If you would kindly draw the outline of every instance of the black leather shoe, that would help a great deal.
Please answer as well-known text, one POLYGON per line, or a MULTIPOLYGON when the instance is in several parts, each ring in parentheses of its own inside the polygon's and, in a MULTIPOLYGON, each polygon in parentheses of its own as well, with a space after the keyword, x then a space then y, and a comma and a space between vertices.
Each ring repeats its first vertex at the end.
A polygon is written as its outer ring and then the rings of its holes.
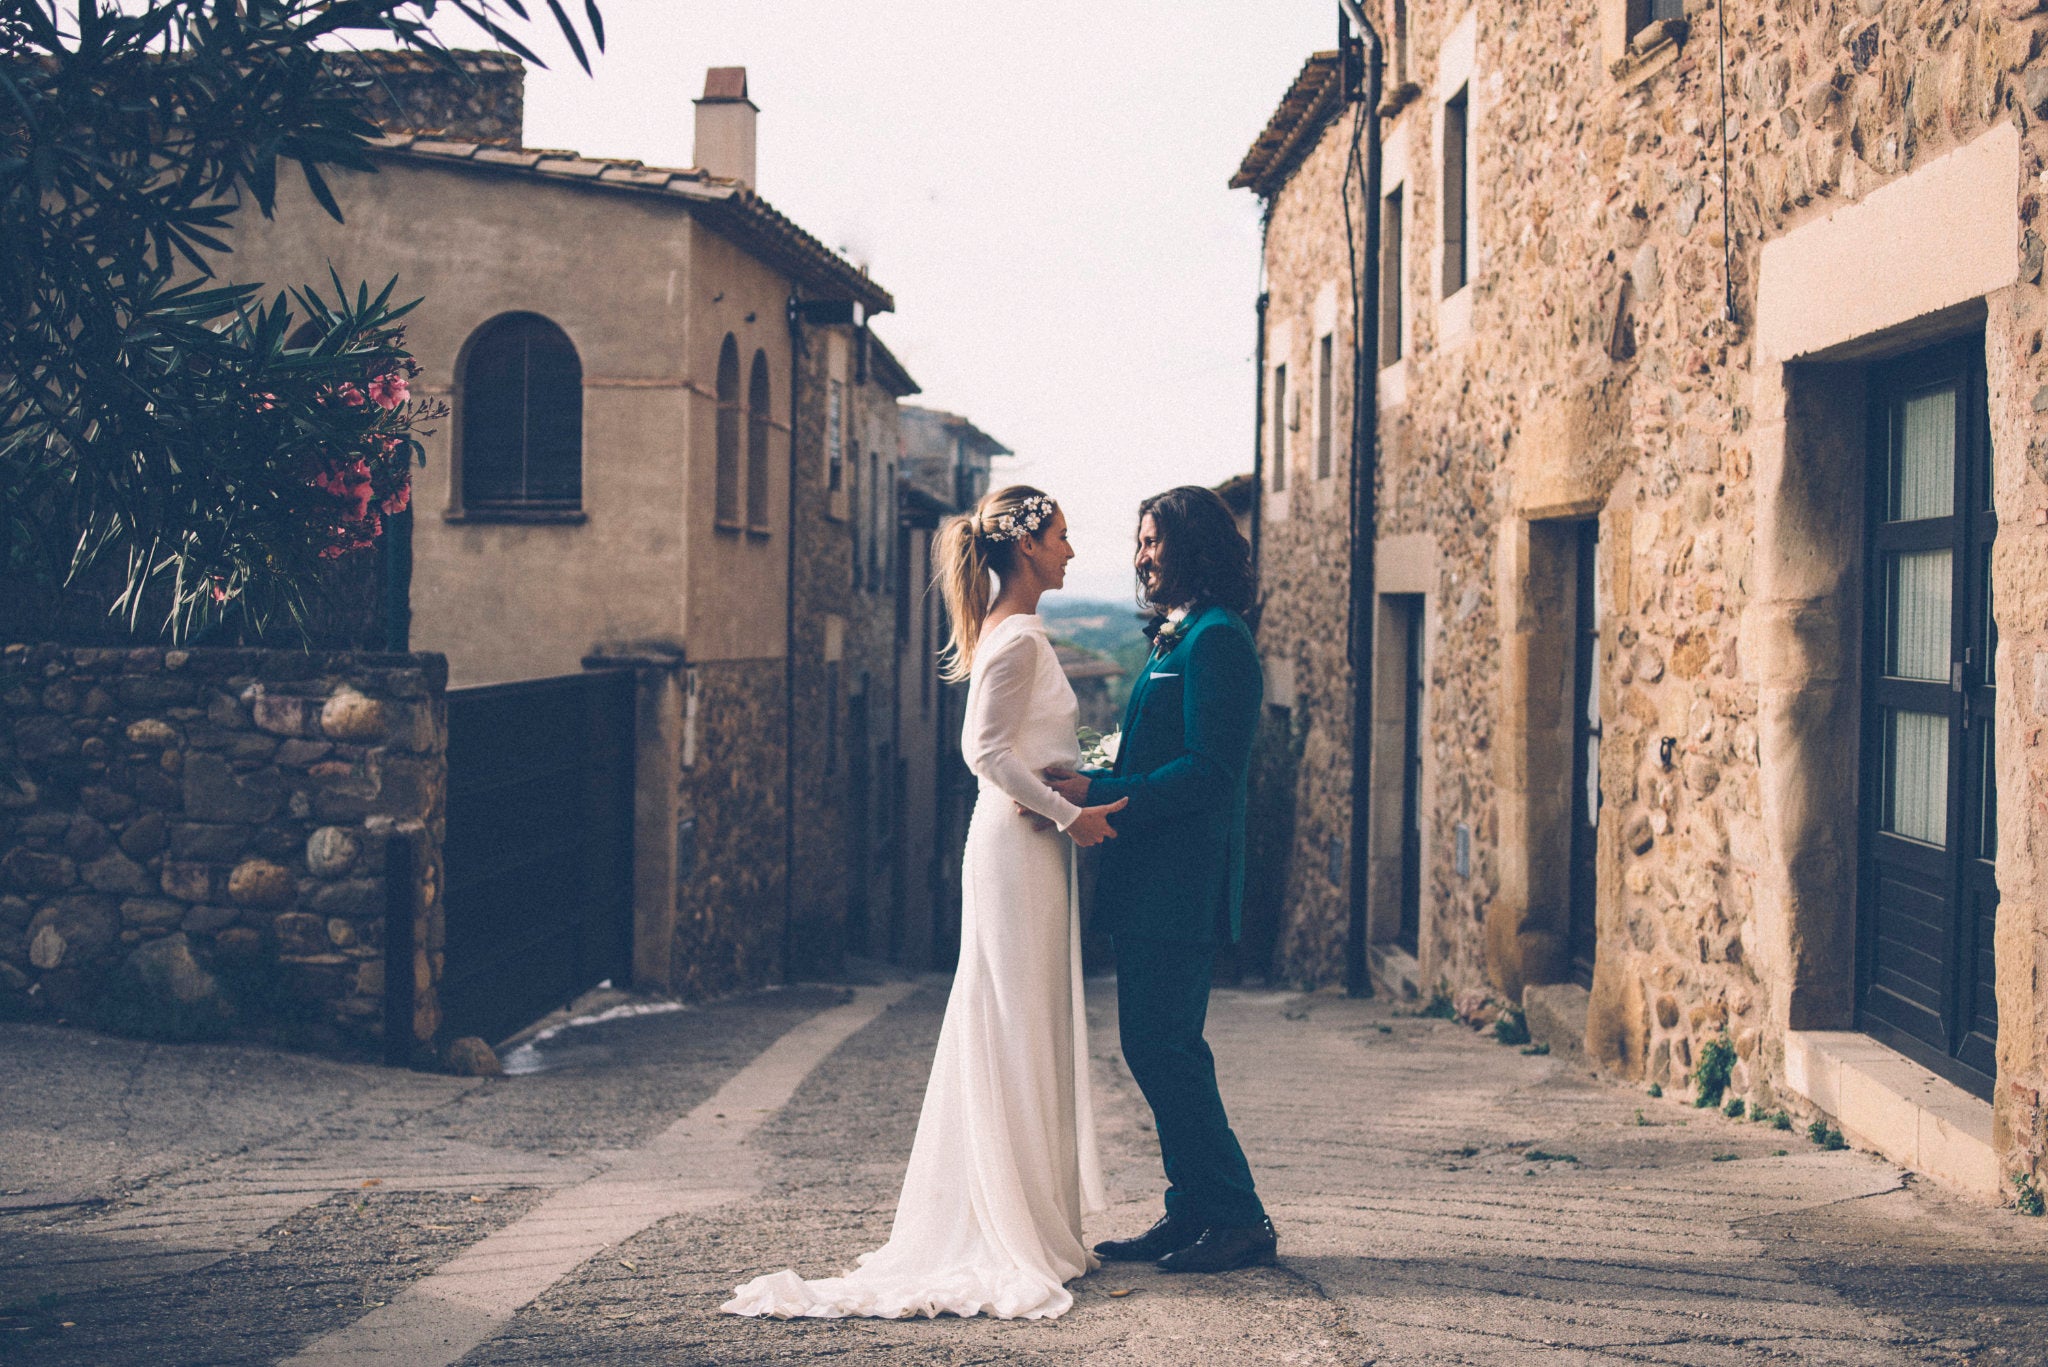
POLYGON ((1170 1214, 1160 1219, 1147 1233, 1132 1239, 1103 1241, 1094 1246, 1095 1253, 1105 1261, 1156 1261, 1167 1255, 1192 1245, 1204 1234, 1205 1226, 1185 1219, 1178 1220, 1170 1214))
POLYGON ((1241 1227, 1217 1227, 1206 1230, 1193 1244, 1157 1259, 1160 1269, 1167 1272, 1222 1272, 1260 1264, 1270 1264, 1276 1260, 1277 1234, 1268 1217, 1257 1225, 1241 1227))

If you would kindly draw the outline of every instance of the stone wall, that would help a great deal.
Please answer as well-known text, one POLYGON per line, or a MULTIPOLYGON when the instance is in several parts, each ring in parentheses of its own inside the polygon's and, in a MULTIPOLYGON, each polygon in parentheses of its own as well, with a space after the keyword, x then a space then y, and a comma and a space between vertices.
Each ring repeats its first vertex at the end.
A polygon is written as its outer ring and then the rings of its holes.
POLYGON ((843 387, 850 377, 837 330, 807 328, 798 361, 798 407, 791 495, 797 529, 793 632, 795 739, 795 816, 803 853, 792 869, 791 972, 801 976, 826 976, 838 971, 843 961, 848 882, 844 708, 847 694, 844 607, 852 577, 852 543, 848 522, 834 515, 825 450, 828 382, 837 377, 843 387))
POLYGON ((712 995, 783 979, 787 852, 785 740, 785 663, 780 658, 705 663, 689 667, 685 687, 685 741, 679 788, 679 818, 689 824, 689 868, 679 871, 671 988, 689 997, 712 995))
POLYGON ((524 62, 508 52, 457 51, 461 74, 451 77, 443 64, 416 53, 367 51, 330 57, 330 70, 356 82, 363 116, 386 131, 511 147, 522 146, 524 62))
POLYGON ((376 1049, 384 1022, 387 845, 395 831, 412 835, 421 851, 414 896, 415 1038, 429 1041, 440 1026, 434 987, 441 971, 440 842, 444 831, 446 666, 439 656, 320 656, 288 651, 112 649, 11 645, 0 651, 0 773, 0 870, 0 1009, 12 1015, 66 1018, 161 1037, 254 1036, 355 1053, 376 1049))
MULTIPOLYGON (((1509 10, 1410 5, 1405 70, 1418 89, 1390 102, 1382 143, 1405 204, 1406 359, 1382 374, 1378 538, 1432 537, 1425 754, 1430 786, 1421 964, 1426 980, 1511 994, 1560 972, 1559 844, 1550 743, 1562 640, 1554 537, 1570 519, 1599 518, 1601 538, 1599 951, 1588 1044, 1612 1067, 1669 1083, 1682 1080, 1703 1042, 1727 1031, 1738 1048, 1737 1089, 1764 1103, 1785 1101, 1784 1032, 1853 1026, 1854 838, 1837 828, 1853 810, 1861 555, 1824 514, 1861 504, 1857 459, 1815 417, 1854 377, 1815 365, 1901 351, 1920 337, 1984 328, 2000 535, 1991 573, 1999 629, 1999 1081, 1994 1101, 2002 1162, 2040 1170, 2048 1062, 2048 994, 2036 986, 2048 936, 2039 848, 2048 820, 2042 717, 2048 715, 2048 575, 2041 567, 2048 489, 2048 388, 2038 215, 2048 83, 2034 62, 2048 37, 2043 5, 1845 0, 1702 10, 1687 41, 1629 47, 1610 33, 1623 6, 1544 3, 1509 10), (2004 223, 1922 263, 1844 263, 1844 283, 1814 306, 1837 320, 1888 319, 1902 297, 1938 297, 1958 258, 1993 257, 1992 279, 1943 309, 1809 355, 1760 343, 1766 247, 1961 150, 1980 163, 1997 137, 2016 139, 2004 223), (1439 138, 1466 49, 1472 106, 1473 271, 1462 297, 1442 298, 1439 138), (1726 18, 1728 194, 1724 203, 1715 19, 1726 18), (1455 867, 1458 829, 1469 832, 1469 869, 1455 867)), ((1331 633, 1342 588, 1325 580, 1350 534, 1341 500, 1315 500, 1297 469, 1282 518, 1265 492, 1266 655, 1295 660, 1305 708, 1344 714, 1342 660, 1301 668, 1331 633)), ((1331 121, 1269 205, 1270 326, 1297 381, 1306 376, 1322 290, 1348 276, 1338 187, 1351 128, 1331 121)), ((1344 902, 1313 883, 1318 827, 1345 828, 1342 757, 1318 752, 1312 730, 1301 769, 1285 963, 1306 980, 1336 979, 1344 902)))

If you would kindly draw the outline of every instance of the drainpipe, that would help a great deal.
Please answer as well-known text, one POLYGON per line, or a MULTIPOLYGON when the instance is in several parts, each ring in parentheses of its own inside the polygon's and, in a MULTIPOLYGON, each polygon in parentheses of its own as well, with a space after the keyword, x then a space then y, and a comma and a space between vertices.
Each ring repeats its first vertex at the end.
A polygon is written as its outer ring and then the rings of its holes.
POLYGON ((1346 960, 1347 993, 1358 998, 1373 995, 1368 956, 1371 751, 1373 713, 1373 629, 1375 620, 1374 551, 1376 537, 1377 359, 1379 344, 1381 161, 1379 114, 1385 55, 1381 37, 1356 0, 1340 0, 1339 31, 1341 60, 1348 65, 1352 48, 1350 29, 1355 25, 1364 43, 1363 90, 1345 81, 1351 101, 1365 101, 1354 115, 1353 141, 1344 184, 1347 249, 1351 266, 1354 393, 1350 479, 1351 527, 1348 651, 1353 687, 1349 916, 1346 960), (1349 186, 1354 170, 1359 173, 1363 203, 1363 264, 1352 238, 1349 186), (1359 165, 1361 134, 1364 147, 1363 166, 1359 165))
POLYGON ((798 297, 792 294, 787 310, 791 360, 789 395, 788 478, 786 495, 785 690, 785 786, 784 897, 782 939, 782 976, 785 983, 793 980, 796 822, 794 797, 796 788, 796 712, 798 631, 797 626, 797 512, 801 483, 799 476, 799 376, 805 345, 798 297))
MULTIPOLYGON (((1265 480, 1263 430, 1267 341, 1267 318, 1270 294, 1262 287, 1256 302, 1254 450, 1252 473, 1253 486, 1250 492, 1250 545, 1255 594, 1261 594, 1260 583, 1263 490, 1265 480)), ((1270 214, 1266 214, 1262 227, 1261 275, 1264 271, 1266 232, 1270 225, 1270 214)))

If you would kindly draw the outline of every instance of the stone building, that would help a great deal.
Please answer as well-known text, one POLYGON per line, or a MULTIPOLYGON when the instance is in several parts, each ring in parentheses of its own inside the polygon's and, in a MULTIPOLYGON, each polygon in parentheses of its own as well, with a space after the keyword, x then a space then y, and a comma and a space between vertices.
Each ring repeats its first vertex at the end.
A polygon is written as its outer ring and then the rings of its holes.
POLYGON ((1014 453, 964 416, 907 404, 902 409, 903 474, 908 480, 943 502, 962 509, 969 508, 991 488, 993 460, 1014 453))
POLYGON ((2048 1013, 2042 841, 2047 832, 2048 398, 2040 209, 2048 74, 2030 64, 2048 36, 2038 0, 1914 5, 1901 0, 1469 7, 1366 3, 1385 48, 1376 83, 1361 53, 1312 55, 1235 175, 1267 208, 1257 463, 1268 721, 1261 757, 1286 865, 1271 960, 1282 977, 1321 984, 1371 962, 1385 983, 1489 989, 1509 1001, 1546 984, 1586 985, 1585 1047, 1624 1074, 1681 1085, 1710 1040, 1733 1042, 1737 1096, 1835 1119, 1853 1138, 1980 1196, 2042 1166, 2048 1013))
MULTIPOLYGON (((742 68, 712 69, 696 108, 696 166, 682 171, 523 146, 519 63, 497 54, 467 54, 472 84, 417 70, 412 58, 368 57, 395 79, 374 174, 333 174, 346 224, 325 217, 300 187, 284 192, 277 220, 241 217, 229 278, 283 284, 324 278, 330 262, 345 280, 397 278, 400 297, 425 297, 409 320, 408 343, 424 369, 417 388, 446 397, 453 416, 430 441, 414 495, 411 646, 445 654, 457 689, 609 666, 633 668, 640 678, 634 960, 640 986, 710 992, 836 961, 851 869, 877 858, 867 840, 833 831, 818 806, 871 808, 848 793, 824 799, 861 750, 840 709, 888 716, 901 665, 889 581, 897 552, 895 400, 917 389, 867 327, 894 303, 885 289, 776 210, 755 188, 755 110, 742 68)), ((930 826, 929 809, 897 819, 930 826)))
POLYGON ((816 371, 808 383, 826 399, 816 410, 818 436, 801 444, 797 469, 796 770, 798 841, 827 853, 798 857, 792 954, 796 971, 831 972, 848 952, 917 968, 946 967, 948 936, 958 914, 958 845, 965 823, 947 800, 957 759, 962 690, 939 681, 934 661, 943 633, 936 595, 930 593, 932 535, 954 506, 906 478, 901 400, 918 392, 917 384, 869 326, 849 323, 809 329, 805 364, 816 371))

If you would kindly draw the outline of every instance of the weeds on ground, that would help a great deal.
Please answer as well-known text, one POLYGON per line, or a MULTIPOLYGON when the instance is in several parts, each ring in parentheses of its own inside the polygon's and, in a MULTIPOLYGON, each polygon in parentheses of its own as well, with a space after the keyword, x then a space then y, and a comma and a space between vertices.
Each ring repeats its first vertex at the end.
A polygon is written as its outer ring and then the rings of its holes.
POLYGON ((1548 1056, 1551 1052, 1551 1046, 1545 1042, 1537 1042, 1521 1049, 1520 1053, 1525 1056, 1548 1056))
POLYGON ((1827 1124, 1824 1118, 1816 1118, 1809 1125, 1807 1131, 1809 1139, 1824 1150, 1832 1151, 1844 1149, 1848 1147, 1844 1138, 1839 1130, 1827 1124))
POLYGON ((1427 1004, 1414 1013, 1423 1018, 1453 1020, 1457 1018, 1457 1011, 1447 983, 1441 982, 1434 988, 1427 1004))
POLYGON ((1729 1084, 1737 1057, 1732 1040, 1724 1034, 1702 1045, 1692 1076, 1696 1091, 1695 1106, 1702 1109, 1720 1105, 1729 1084))
POLYGON ((1527 1045, 1531 1039, 1524 1012, 1520 1009, 1512 1006, 1503 1010, 1493 1023, 1493 1031, 1496 1041, 1504 1045, 1527 1045))
POLYGON ((1723 1114, 1730 1119, 1742 1119, 1745 1113, 1746 1104, 1743 1098, 1729 1098, 1722 1108, 1723 1114))
POLYGON ((1663 1090, 1662 1085, 1654 1081, 1649 1084, 1647 1091, 1647 1095, 1653 1099, 1663 1097, 1663 1090))
POLYGON ((1718 1163, 1734 1161, 1738 1160, 1739 1154, 1731 1152, 1713 1155, 1711 1161, 1718 1163))
POLYGON ((2048 1200, 2044 1200, 2044 1194, 2031 1173, 2021 1172, 2014 1174, 2012 1179, 2016 1194, 2012 1204, 2017 1213, 2030 1217, 2042 1217, 2048 1210, 2048 1200))
POLYGON ((1580 1161, 1576 1156, 1568 1153, 1555 1153, 1532 1147, 1525 1152, 1524 1157, 1529 1162, 1550 1162, 1576 1164, 1580 1161))

